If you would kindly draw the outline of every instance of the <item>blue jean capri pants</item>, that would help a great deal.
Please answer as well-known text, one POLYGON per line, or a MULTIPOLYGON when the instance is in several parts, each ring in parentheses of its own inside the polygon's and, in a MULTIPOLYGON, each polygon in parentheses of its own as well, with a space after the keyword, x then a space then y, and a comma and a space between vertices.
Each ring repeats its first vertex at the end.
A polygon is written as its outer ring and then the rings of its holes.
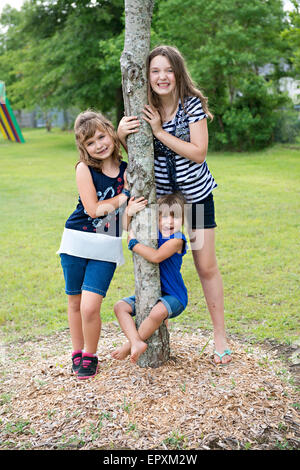
MULTIPOLYGON (((167 309, 168 313, 168 317, 166 318, 174 318, 181 314, 185 308, 177 298, 171 295, 166 294, 162 294, 162 295, 157 301, 157 302, 161 301, 167 309)), ((132 310, 131 316, 135 316, 136 312, 135 311, 135 296, 133 295, 134 296, 125 297, 121 300, 127 303, 131 306, 132 310)))
POLYGON ((116 268, 116 263, 104 261, 82 258, 62 253, 60 255, 65 281, 65 292, 69 295, 77 295, 82 293, 82 290, 84 290, 96 293, 105 297, 108 289, 116 268))

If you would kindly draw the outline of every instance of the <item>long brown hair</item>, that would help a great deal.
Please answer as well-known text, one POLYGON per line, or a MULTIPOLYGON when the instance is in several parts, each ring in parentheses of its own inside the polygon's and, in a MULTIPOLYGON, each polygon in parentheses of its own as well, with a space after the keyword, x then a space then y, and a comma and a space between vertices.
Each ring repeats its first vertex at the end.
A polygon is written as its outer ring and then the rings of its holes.
POLYGON ((102 161, 96 159, 90 156, 86 149, 85 144, 86 141, 94 136, 96 131, 99 130, 109 134, 114 142, 114 149, 112 157, 116 162, 120 162, 123 159, 120 151, 120 142, 117 136, 117 134, 111 122, 99 112, 88 109, 77 116, 74 124, 74 128, 76 143, 79 153, 79 160, 76 165, 77 166, 79 162, 84 162, 88 165, 100 171, 102 170, 102 161))
POLYGON ((203 110, 209 117, 212 121, 213 116, 208 107, 208 100, 196 86, 193 81, 188 71, 183 57, 177 48, 172 46, 161 45, 154 48, 150 53, 147 59, 148 92, 148 98, 149 104, 158 110, 163 121, 164 120, 162 106, 161 107, 160 97, 152 90, 149 79, 150 71, 150 64, 153 58, 160 55, 167 58, 174 72, 176 83, 176 92, 175 101, 177 106, 179 97, 184 110, 184 102, 187 97, 196 96, 201 100, 203 110))

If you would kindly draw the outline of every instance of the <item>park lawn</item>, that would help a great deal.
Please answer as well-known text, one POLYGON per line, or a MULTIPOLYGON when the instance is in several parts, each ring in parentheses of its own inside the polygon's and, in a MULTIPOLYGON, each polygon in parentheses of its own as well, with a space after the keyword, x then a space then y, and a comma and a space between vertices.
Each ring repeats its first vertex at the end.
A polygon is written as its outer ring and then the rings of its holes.
MULTIPOLYGON (((253 153, 208 153, 208 164, 219 186, 214 192, 217 223, 216 233, 218 262, 223 278, 225 298, 225 315, 228 334, 237 334, 252 342, 271 339, 284 343, 292 343, 299 335, 300 278, 299 255, 300 147, 290 148, 278 145, 262 151, 253 153)), ((0 140, 1 175, 0 195, 1 219, 1 292, 0 319, 2 342, 9 342, 47 335, 67 328, 66 305, 63 276, 57 251, 66 218, 75 208, 77 197, 74 166, 77 160, 73 134, 54 129, 48 134, 44 129, 24 130, 25 144, 16 144, 0 140)), ((189 303, 185 313, 173 321, 189 328, 196 326, 211 331, 211 323, 199 281, 193 263, 191 251, 184 257, 183 274, 189 293, 189 303)), ((134 280, 131 254, 126 248, 126 237, 124 237, 124 252, 126 263, 118 268, 102 307, 101 319, 105 322, 114 320, 113 305, 115 301, 134 292, 134 280)))

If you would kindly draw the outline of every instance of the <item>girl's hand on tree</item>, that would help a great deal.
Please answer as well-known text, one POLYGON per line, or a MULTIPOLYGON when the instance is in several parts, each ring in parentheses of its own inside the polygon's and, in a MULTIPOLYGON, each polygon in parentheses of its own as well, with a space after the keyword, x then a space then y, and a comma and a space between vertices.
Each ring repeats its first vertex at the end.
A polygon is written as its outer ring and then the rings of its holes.
POLYGON ((121 142, 125 141, 127 136, 130 134, 138 132, 139 130, 140 123, 137 117, 138 116, 124 116, 119 123, 117 131, 118 136, 121 141, 121 142))
POLYGON ((161 118, 159 112, 156 110, 152 109, 149 105, 145 105, 144 109, 143 110, 144 115, 143 119, 151 125, 152 131, 155 136, 162 130, 161 118))
POLYGON ((129 200, 127 208, 127 215, 131 217, 145 208, 148 202, 144 197, 141 197, 135 200, 135 197, 131 197, 129 200))

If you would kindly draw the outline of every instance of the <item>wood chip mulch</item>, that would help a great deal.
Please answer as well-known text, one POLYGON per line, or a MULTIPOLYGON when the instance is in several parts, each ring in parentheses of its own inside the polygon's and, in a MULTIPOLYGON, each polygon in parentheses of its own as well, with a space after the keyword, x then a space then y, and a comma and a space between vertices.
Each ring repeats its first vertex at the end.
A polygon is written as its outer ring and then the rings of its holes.
POLYGON ((294 379, 286 363, 278 358, 273 348, 268 350, 230 338, 230 347, 233 352, 233 361, 227 366, 216 366, 213 362, 213 338, 201 330, 185 331, 179 326, 170 326, 171 359, 165 365, 157 369, 141 368, 128 360, 122 361, 113 360, 110 355, 112 350, 123 343, 125 338, 116 323, 110 323, 103 326, 99 349, 100 373, 93 379, 80 381, 70 374, 70 343, 68 331, 30 342, 0 347, 0 449, 44 450, 55 449, 131 449, 151 450, 182 449, 246 449, 255 450, 286 449, 300 449, 299 397, 294 379))

